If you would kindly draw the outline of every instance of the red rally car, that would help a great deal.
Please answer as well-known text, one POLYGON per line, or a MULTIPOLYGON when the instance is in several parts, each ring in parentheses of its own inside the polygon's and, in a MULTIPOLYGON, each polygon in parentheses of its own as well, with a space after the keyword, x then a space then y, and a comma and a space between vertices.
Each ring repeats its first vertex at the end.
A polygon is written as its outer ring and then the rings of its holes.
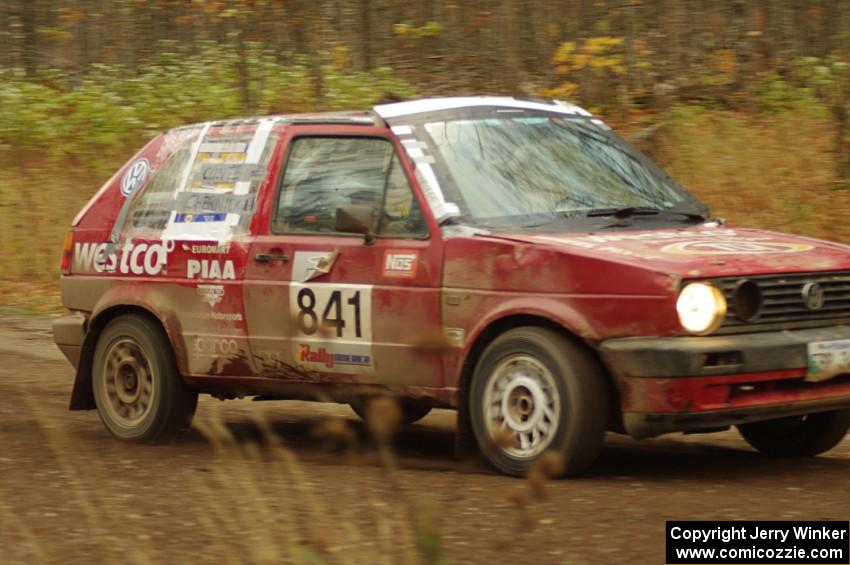
POLYGON ((63 301, 72 314, 55 321, 55 341, 77 370, 70 409, 97 409, 106 428, 121 439, 147 441, 189 427, 200 392, 224 398, 322 399, 360 404, 378 393, 398 396, 407 423, 423 417, 433 406, 458 409, 458 438, 475 438, 492 464, 508 474, 522 474, 547 450, 562 456, 564 474, 577 474, 592 464, 608 429, 641 439, 675 431, 703 432, 737 426, 746 440, 761 452, 782 456, 812 456, 837 445, 850 423, 850 247, 809 238, 727 226, 708 217, 706 207, 596 118, 572 104, 493 97, 424 99, 378 106, 368 112, 310 114, 207 123, 174 129, 155 138, 114 175, 77 216, 65 241, 61 264, 63 301))

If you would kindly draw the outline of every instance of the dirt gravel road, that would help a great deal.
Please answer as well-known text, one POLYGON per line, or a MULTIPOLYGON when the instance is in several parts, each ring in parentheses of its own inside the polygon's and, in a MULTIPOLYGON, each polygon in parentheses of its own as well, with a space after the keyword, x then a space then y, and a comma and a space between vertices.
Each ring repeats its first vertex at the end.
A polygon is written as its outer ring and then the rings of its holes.
POLYGON ((611 434, 598 464, 587 478, 547 482, 540 493, 527 481, 500 476, 479 461, 457 461, 452 457, 453 413, 439 410, 398 436, 392 468, 381 464, 361 424, 347 407, 295 402, 201 401, 193 431, 168 445, 127 445, 109 438, 95 412, 67 412, 73 371, 51 344, 45 319, 0 318, 0 562, 126 563, 239 562, 351 563, 408 563, 428 559, 452 563, 663 563, 664 524, 667 519, 850 519, 850 439, 822 458, 798 461, 773 460, 754 453, 734 432, 702 436, 675 436, 639 443, 611 434), (268 445, 253 420, 261 413, 282 442, 282 446, 268 445), (234 443, 210 443, 197 428, 215 429, 220 423, 234 443), (317 426, 336 441, 316 437, 317 426))

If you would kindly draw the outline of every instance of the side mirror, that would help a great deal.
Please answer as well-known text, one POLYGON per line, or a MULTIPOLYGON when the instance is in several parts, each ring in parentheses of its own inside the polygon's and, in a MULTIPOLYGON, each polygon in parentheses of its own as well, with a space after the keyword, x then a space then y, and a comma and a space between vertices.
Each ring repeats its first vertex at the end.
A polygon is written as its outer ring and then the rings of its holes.
POLYGON ((337 207, 335 222, 335 231, 342 233, 347 233, 364 234, 366 244, 373 243, 375 236, 373 231, 376 222, 377 214, 377 210, 371 206, 355 205, 346 205, 337 207))

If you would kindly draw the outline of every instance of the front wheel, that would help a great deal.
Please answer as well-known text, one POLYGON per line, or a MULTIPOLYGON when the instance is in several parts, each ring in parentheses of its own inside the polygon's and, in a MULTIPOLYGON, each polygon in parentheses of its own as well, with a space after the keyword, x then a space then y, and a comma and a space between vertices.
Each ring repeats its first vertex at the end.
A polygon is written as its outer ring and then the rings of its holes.
POLYGON ((101 419, 107 429, 118 438, 131 441, 152 441, 189 428, 197 405, 197 394, 188 389, 178 372, 170 344, 161 327, 149 318, 137 315, 126 315, 112 320, 102 331, 96 346, 92 373, 94 398, 101 419))
POLYGON ((544 453, 551 452, 559 458, 559 475, 575 475, 584 471, 595 461, 601 448, 608 420, 609 402, 606 376, 598 361, 580 345, 552 330, 535 326, 509 330, 495 339, 484 351, 476 366, 470 389, 470 416, 474 433, 483 453, 496 468, 510 475, 524 475, 544 453))
POLYGON ((830 450, 842 441, 850 428, 850 410, 840 410, 739 425, 739 432, 750 445, 759 451, 768 455, 780 457, 811 457, 830 450))

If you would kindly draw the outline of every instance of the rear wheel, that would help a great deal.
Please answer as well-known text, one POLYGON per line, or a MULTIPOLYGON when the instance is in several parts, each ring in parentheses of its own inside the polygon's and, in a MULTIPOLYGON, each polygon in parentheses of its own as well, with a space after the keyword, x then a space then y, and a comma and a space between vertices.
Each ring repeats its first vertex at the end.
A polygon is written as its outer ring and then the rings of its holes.
POLYGON ((137 315, 126 315, 111 321, 101 333, 95 350, 92 374, 94 398, 101 419, 108 430, 118 438, 133 441, 152 441, 189 428, 197 405, 197 394, 188 389, 178 372, 170 344, 161 327, 148 318, 137 315))
POLYGON ((765 454, 781 457, 811 457, 830 450, 842 441, 850 428, 850 410, 841 410, 746 424, 738 426, 740 433, 751 446, 765 454))
POLYGON ((584 471, 595 461, 601 448, 608 420, 609 407, 607 381, 602 367, 589 352, 563 335, 545 328, 527 327, 510 330, 498 337, 486 348, 476 366, 470 389, 470 415, 475 436, 484 454, 497 469, 512 475, 524 475, 545 452, 554 453, 558 458, 559 475, 575 475, 584 471))
MULTIPOLYGON (((398 403, 401 409, 402 421, 402 425, 410 425, 420 420, 426 416, 431 412, 432 408, 429 404, 419 401, 407 399, 403 399, 398 403)), ((367 420, 366 401, 358 401, 350 403, 352 409, 362 420, 367 420)))

